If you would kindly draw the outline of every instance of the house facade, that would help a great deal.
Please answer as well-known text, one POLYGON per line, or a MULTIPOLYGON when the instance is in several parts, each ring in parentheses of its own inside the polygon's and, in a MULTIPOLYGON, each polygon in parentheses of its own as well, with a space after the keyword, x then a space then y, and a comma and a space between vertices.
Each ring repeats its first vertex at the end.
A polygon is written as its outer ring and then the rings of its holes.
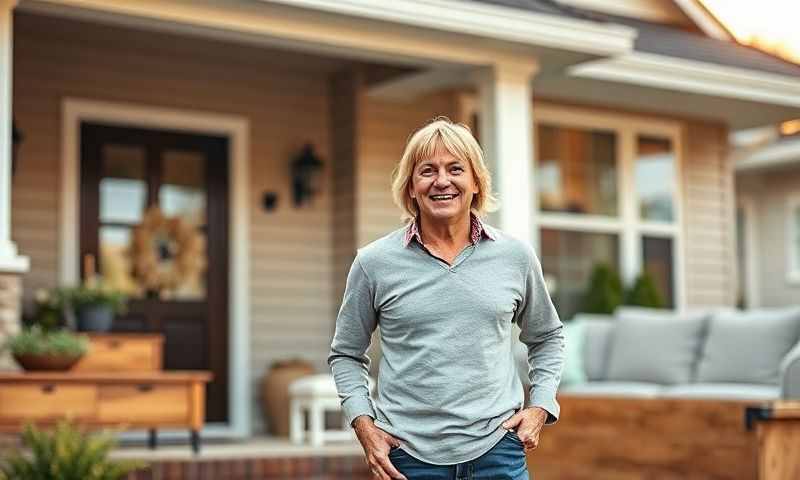
MULTIPOLYGON (((800 294, 800 137, 795 133, 782 135, 777 126, 748 133, 744 138, 733 156, 736 174, 737 238, 740 277, 739 303, 749 308, 764 307, 782 307, 796 304, 800 294)), ((795 122, 786 122, 789 127, 795 122)))
POLYGON ((163 332, 167 368, 205 368, 216 376, 209 390, 209 436, 246 436, 263 430, 258 381, 274 361, 300 356, 327 372, 326 358, 346 275, 356 249, 402 225, 389 190, 391 172, 411 131, 442 114, 472 126, 486 151, 501 206, 487 221, 535 246, 561 315, 567 320, 577 309, 593 265, 607 262, 629 283, 647 271, 673 308, 736 304, 737 277, 734 178, 727 140, 729 130, 773 124, 800 114, 800 68, 735 44, 709 14, 693 2, 650 1, 440 0, 370 1, 303 0, 197 1, 165 0, 0 0, 0 259, 5 331, 14 329, 37 289, 78 283, 95 264, 102 276, 132 296, 132 310, 114 326, 123 331, 163 332), (135 264, 152 258, 156 266, 185 262, 185 275, 172 287, 155 293, 132 273, 135 264), (158 214, 186 220, 187 245, 139 235, 137 226, 158 214), (302 166, 321 162, 316 184, 302 166), (11 119, 23 140, 13 143, 11 119))

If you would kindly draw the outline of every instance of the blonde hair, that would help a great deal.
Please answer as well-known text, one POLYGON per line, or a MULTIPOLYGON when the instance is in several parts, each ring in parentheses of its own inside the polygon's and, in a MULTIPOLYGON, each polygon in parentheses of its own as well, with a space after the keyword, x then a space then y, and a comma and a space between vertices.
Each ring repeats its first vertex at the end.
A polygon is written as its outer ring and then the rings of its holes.
POLYGON ((479 190, 472 199, 471 212, 480 217, 495 208, 496 200, 492 193, 492 182, 491 175, 485 164, 482 149, 466 125, 454 123, 446 117, 439 116, 412 134, 409 139, 402 156, 393 173, 392 184, 392 193, 394 201, 402 210, 402 220, 407 221, 413 220, 419 212, 416 202, 410 195, 409 190, 414 168, 420 160, 432 157, 437 147, 442 146, 452 155, 461 161, 469 164, 479 190))

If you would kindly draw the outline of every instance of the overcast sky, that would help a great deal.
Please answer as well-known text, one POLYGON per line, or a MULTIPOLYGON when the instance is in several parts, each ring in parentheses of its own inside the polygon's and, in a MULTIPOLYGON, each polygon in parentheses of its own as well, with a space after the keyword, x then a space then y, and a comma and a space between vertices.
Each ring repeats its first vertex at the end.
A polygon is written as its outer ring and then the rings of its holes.
POLYGON ((800 6, 800 0, 701 0, 719 19, 727 25, 740 42, 752 44, 790 58, 796 62, 800 63, 800 6))

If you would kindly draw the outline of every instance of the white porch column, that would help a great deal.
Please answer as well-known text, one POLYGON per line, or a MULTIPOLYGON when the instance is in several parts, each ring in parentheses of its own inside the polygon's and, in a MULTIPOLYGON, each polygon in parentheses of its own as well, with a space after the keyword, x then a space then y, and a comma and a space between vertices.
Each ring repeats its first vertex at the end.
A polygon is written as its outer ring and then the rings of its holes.
POLYGON ((531 82, 539 66, 534 62, 529 63, 497 64, 480 71, 478 76, 479 96, 479 134, 494 181, 494 189, 498 196, 500 207, 492 220, 501 230, 537 247, 537 236, 532 227, 532 217, 534 210, 533 186, 532 97, 531 82))
MULTIPOLYGON (((29 269, 29 258, 18 255, 17 249, 10 236, 11 172, 12 138, 12 38, 12 12, 17 0, 0 0, 0 343, 6 335, 14 334, 20 327, 21 303, 21 280, 20 275, 29 269)), ((6 352, 0 359, 0 368, 12 368, 14 363, 6 352)))
POLYGON ((11 241, 10 232, 11 220, 10 215, 11 193, 12 120, 12 77, 13 50, 12 11, 18 0, 0 0, 0 272, 14 272, 18 273, 27 271, 29 263, 27 258, 19 256, 15 244, 11 241))

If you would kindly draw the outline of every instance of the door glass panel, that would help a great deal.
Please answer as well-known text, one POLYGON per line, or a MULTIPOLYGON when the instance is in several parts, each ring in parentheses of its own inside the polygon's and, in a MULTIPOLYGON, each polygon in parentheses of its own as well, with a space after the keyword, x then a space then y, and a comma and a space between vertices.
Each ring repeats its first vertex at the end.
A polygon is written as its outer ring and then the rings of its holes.
POLYGON ((133 262, 131 256, 131 228, 116 226, 101 226, 99 230, 100 270, 105 284, 112 288, 120 290, 132 298, 140 298, 143 293, 138 281, 132 275, 133 262))
POLYGON ((194 225, 204 225, 206 216, 205 159, 202 153, 170 150, 163 153, 163 172, 162 183, 159 190, 159 203, 164 214, 171 217, 180 216, 194 225))
POLYGON ((619 265, 618 235, 614 234, 579 232, 550 229, 541 229, 541 259, 543 272, 549 292, 560 317, 564 320, 569 320, 581 309, 589 284, 590 276, 595 265, 602 263, 616 270, 619 265))
POLYGON ((645 236, 642 238, 643 254, 643 263, 644 271, 648 273, 653 279, 656 288, 664 302, 666 308, 671 308, 674 306, 673 271, 673 242, 671 238, 662 238, 645 236))
POLYGON ((147 196, 147 185, 145 179, 146 153, 144 147, 136 146, 107 144, 102 147, 102 174, 99 187, 100 199, 100 222, 107 222, 137 224, 141 219, 147 196))
POLYGON ((671 143, 668 139, 639 136, 637 142, 637 156, 635 172, 640 218, 646 220, 672 222, 674 218, 674 210, 673 201, 675 189, 675 157, 671 143))
POLYGON ((537 129, 538 161, 536 173, 539 195, 539 202, 542 211, 617 216, 618 192, 616 150, 616 136, 613 132, 542 125, 537 129))

